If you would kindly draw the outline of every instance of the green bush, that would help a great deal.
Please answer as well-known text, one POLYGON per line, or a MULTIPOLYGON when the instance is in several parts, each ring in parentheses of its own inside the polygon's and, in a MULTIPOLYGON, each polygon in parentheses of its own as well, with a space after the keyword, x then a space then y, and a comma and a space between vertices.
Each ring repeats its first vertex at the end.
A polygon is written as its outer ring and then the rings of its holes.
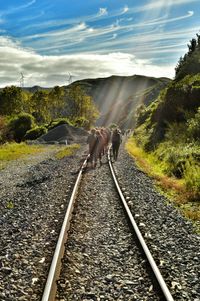
POLYGON ((167 174, 172 175, 170 176, 174 176, 177 178, 182 178, 184 169, 184 167, 187 161, 187 157, 179 151, 181 150, 174 147, 170 149, 167 157, 166 158, 167 165, 168 167, 167 174))
POLYGON ((7 138, 8 127, 7 124, 8 123, 5 117, 4 116, 0 116, 0 144, 2 144, 6 142, 7 138))
POLYGON ((194 158, 190 158, 186 163, 185 165, 184 172, 184 176, 187 190, 190 191, 192 191, 194 199, 196 200, 200 200, 200 164, 196 164, 198 163, 192 159, 194 158))
POLYGON ((47 131, 46 127, 42 126, 36 126, 36 127, 27 131, 24 137, 25 140, 34 140, 47 133, 47 131))
POLYGON ((196 140, 196 139, 200 139, 200 108, 199 106, 198 111, 195 115, 195 117, 189 120, 188 123, 188 133, 190 137, 196 140))
MULTIPOLYGON (((167 131, 170 124, 179 124, 181 123, 186 124, 189 118, 188 117, 190 114, 190 118, 194 118, 199 106, 200 88, 200 74, 193 76, 187 76, 180 81, 173 81, 169 84, 167 88, 161 92, 157 100, 143 111, 141 113, 139 116, 138 125, 142 124, 140 123, 146 124, 146 129, 154 128, 151 135, 149 135, 149 140, 147 144, 147 150, 153 150, 158 144, 164 140, 167 131)), ((198 127, 200 117, 197 116, 193 122, 190 126, 191 130, 191 134, 196 138, 199 132, 198 127)))
POLYGON ((112 130, 118 127, 119 126, 115 123, 111 123, 109 126, 109 129, 112 130))
POLYGON ((35 126, 34 117, 31 115, 27 113, 22 113, 18 115, 11 119, 8 125, 9 130, 9 134, 11 134, 13 138, 16 142, 20 142, 24 140, 24 137, 27 131, 31 129, 31 128, 35 126))
POLYGON ((82 127, 86 129, 89 129, 89 121, 84 117, 78 117, 80 118, 76 118, 73 122, 74 126, 77 127, 82 127))
POLYGON ((195 161, 197 165, 199 161, 200 163, 200 149, 198 144, 192 143, 188 143, 188 144, 175 141, 171 140, 170 142, 169 140, 160 144, 157 148, 153 153, 153 154, 157 159, 159 161, 163 162, 165 166, 165 173, 170 176, 174 176, 178 178, 183 178, 184 176, 184 172, 186 164, 190 158, 192 158, 194 163, 195 161))
POLYGON ((56 119, 52 121, 51 122, 48 126, 48 130, 50 130, 58 126, 63 124, 67 124, 72 126, 72 124, 69 120, 68 118, 60 118, 56 119))

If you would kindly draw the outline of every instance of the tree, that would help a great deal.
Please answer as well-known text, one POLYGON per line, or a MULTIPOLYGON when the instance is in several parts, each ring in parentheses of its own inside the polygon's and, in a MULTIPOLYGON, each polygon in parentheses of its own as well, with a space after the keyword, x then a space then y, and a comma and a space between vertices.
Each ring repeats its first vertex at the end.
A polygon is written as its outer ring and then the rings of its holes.
POLYGON ((196 74, 200 72, 199 49, 200 51, 200 35, 198 34, 196 34, 197 38, 193 38, 187 46, 188 46, 188 51, 184 56, 180 58, 178 63, 175 69, 175 78, 176 80, 180 79, 189 74, 196 74))
POLYGON ((63 109, 65 104, 64 97, 64 90, 62 87, 56 86, 49 92, 48 98, 50 109, 50 114, 52 119, 59 118, 63 113, 63 109))
POLYGON ((84 101, 82 109, 82 117, 88 120, 88 128, 90 128, 93 123, 94 125, 94 123, 99 116, 99 112, 97 108, 94 104, 92 99, 93 98, 89 96, 85 96, 84 99, 84 101))
POLYGON ((198 34, 196 34, 197 38, 197 49, 200 50, 200 35, 198 34))
POLYGON ((8 130, 6 117, 2 116, 0 116, 0 144, 5 142, 6 141, 6 137, 8 130))
POLYGON ((90 127, 92 123, 96 120, 99 115, 99 113, 91 97, 87 95, 83 89, 78 85, 73 85, 71 89, 67 91, 66 95, 67 103, 67 114, 70 119, 72 122, 80 118, 84 118, 89 121, 88 122, 88 127, 90 127))
POLYGON ((190 44, 187 45, 189 50, 188 54, 190 55, 191 53, 195 51, 197 43, 196 39, 194 37, 191 41, 190 39, 190 44))
POLYGON ((44 91, 37 91, 32 95, 31 100, 31 112, 32 114, 36 119, 38 123, 48 122, 51 120, 50 109, 50 105, 48 96, 48 92, 44 91))
POLYGON ((3 115, 11 115, 20 113, 23 109, 23 93, 21 88, 13 86, 9 86, 2 89, 2 90, 0 93, 0 114, 3 115))
POLYGON ((82 112, 84 99, 84 93, 80 86, 78 85, 73 85, 70 90, 67 91, 67 111, 69 115, 69 116, 72 120, 81 116, 82 116, 82 112))
POLYGON ((185 61, 186 60, 182 57, 181 56, 175 68, 175 74, 179 74, 178 73, 182 67, 185 61))
POLYGON ((9 130, 13 137, 15 141, 20 142, 22 141, 27 131, 31 129, 35 125, 34 121, 34 117, 32 115, 25 113, 21 113, 15 117, 11 119, 8 125, 9 130))

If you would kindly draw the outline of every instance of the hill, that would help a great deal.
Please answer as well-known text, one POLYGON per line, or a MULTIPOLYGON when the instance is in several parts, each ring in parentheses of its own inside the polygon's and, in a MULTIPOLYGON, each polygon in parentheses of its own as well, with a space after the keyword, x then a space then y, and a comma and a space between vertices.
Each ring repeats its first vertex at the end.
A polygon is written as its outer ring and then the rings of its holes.
POLYGON ((188 52, 182 57, 180 57, 180 58, 177 65, 175 69, 176 73, 176 77, 175 78, 179 80, 183 78, 187 75, 194 75, 200 73, 200 36, 198 33, 197 35, 197 39, 193 38, 187 46, 188 46, 188 52))
POLYGON ((38 91, 48 91, 48 92, 52 90, 52 88, 41 87, 36 85, 37 86, 29 87, 24 87, 22 88, 23 90, 32 94, 38 91))
POLYGON ((176 76, 174 80, 170 82, 166 88, 162 90, 157 99, 145 108, 143 107, 138 114, 137 125, 134 137, 138 145, 146 152, 146 156, 154 160, 164 174, 182 179, 187 191, 187 195, 182 196, 183 201, 189 198, 193 200, 200 200, 200 40, 198 35, 198 41, 194 42, 193 38, 190 45, 188 45, 189 49, 188 53, 180 60, 176 69, 176 76))
POLYGON ((108 125, 111 123, 117 123, 123 128, 131 127, 134 123, 134 113, 138 105, 142 104, 147 105, 157 98, 157 97, 160 92, 171 80, 167 78, 157 78, 138 75, 134 75, 132 76, 112 76, 107 78, 87 79, 82 80, 74 82, 69 86, 67 88, 73 87, 73 85, 79 85, 85 90, 88 95, 92 96, 95 103, 100 111, 101 115, 100 119, 97 122, 98 125, 108 125))
MULTIPOLYGON (((68 111, 68 96, 76 86, 79 86, 85 94, 91 96, 100 113, 100 117, 96 124, 99 126, 105 125, 106 126, 112 123, 117 123, 122 128, 130 128, 136 123, 134 118, 137 107, 141 105, 147 106, 150 103, 156 99, 160 92, 171 80, 167 78, 159 78, 136 75, 131 76, 111 76, 107 78, 86 79, 77 81, 67 86, 59 87, 65 91, 64 96, 64 106, 62 112, 60 112, 61 116, 66 116, 68 111)), ((42 92, 51 93, 52 90, 56 91, 56 87, 48 88, 37 86, 31 87, 23 87, 22 90, 30 95, 38 94, 35 96, 42 98, 42 92)), ((19 93, 21 88, 18 87, 19 93)))
MULTIPOLYGON (((57 98, 56 93, 63 93, 64 106, 60 112, 60 116, 64 117, 68 116, 69 106, 69 94, 73 95, 76 87, 80 87, 79 91, 84 91, 85 94, 91 96, 100 113, 100 117, 97 121, 96 125, 101 126, 107 126, 113 123, 117 123, 122 128, 130 128, 134 126, 135 122, 135 113, 138 106, 142 105, 146 106, 156 99, 162 89, 166 87, 171 80, 167 78, 159 78, 136 75, 131 76, 111 76, 107 78, 86 79, 77 81, 67 86, 50 88, 46 88, 38 86, 28 87, 22 87, 23 92, 30 94, 26 97, 29 99, 31 95, 35 95, 36 99, 41 98, 40 102, 47 96, 42 94, 44 92, 50 95, 51 91, 57 98)), ((21 87, 16 88, 16 93, 20 94, 21 87)), ((56 99, 49 99, 49 106, 50 104, 56 99)), ((19 105, 18 110, 19 112, 19 105)))

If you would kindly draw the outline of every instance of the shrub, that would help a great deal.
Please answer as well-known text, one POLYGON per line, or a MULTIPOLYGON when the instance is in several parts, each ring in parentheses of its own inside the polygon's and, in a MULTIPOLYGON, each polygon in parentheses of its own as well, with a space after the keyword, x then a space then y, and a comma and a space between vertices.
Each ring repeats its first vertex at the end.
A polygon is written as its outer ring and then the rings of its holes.
POLYGON ((165 172, 167 175, 174 176, 178 178, 183 178, 184 176, 184 172, 186 164, 190 158, 193 158, 197 165, 200 160, 200 149, 198 144, 192 143, 187 144, 176 141, 169 141, 169 140, 160 144, 157 149, 153 152, 153 154, 157 159, 159 161, 163 162, 165 165, 165 172))
POLYGON ((188 135, 192 138, 196 140, 196 139, 200 139, 200 108, 199 106, 198 111, 195 115, 195 117, 189 120, 188 123, 188 135))
POLYGON ((6 143, 6 138, 8 130, 6 118, 2 116, 0 116, 0 144, 4 143, 5 141, 6 143))
POLYGON ((42 126, 36 126, 36 127, 27 131, 24 137, 25 140, 34 140, 47 133, 47 131, 46 127, 42 126))
MULTIPOLYGON (((155 102, 155 103, 146 108, 144 113, 140 117, 139 123, 143 121, 146 125, 148 122, 149 128, 154 127, 154 131, 153 131, 151 136, 149 136, 149 141, 147 149, 151 150, 164 140, 166 132, 170 124, 181 123, 186 124, 188 117, 188 113, 192 118, 195 115, 199 106, 200 88, 199 81, 200 83, 200 74, 193 76, 187 76, 180 81, 172 81, 164 91, 163 91, 155 102)), ((199 133, 197 125, 199 118, 193 127, 197 129, 197 131, 194 130, 195 137, 198 135, 197 132, 199 133)))
POLYGON ((65 124, 72 125, 72 124, 69 120, 68 118, 59 118, 57 119, 56 119, 50 122, 50 124, 48 126, 48 130, 50 130, 60 125, 65 124))
POLYGON ((167 158, 166 156, 166 160, 168 164, 168 168, 167 173, 176 177, 177 178, 181 178, 183 174, 184 167, 186 163, 187 158, 182 154, 181 154, 180 150, 175 147, 172 147, 169 152, 167 158))
POLYGON ((115 123, 111 123, 109 126, 109 129, 112 130, 118 127, 119 126, 115 123))
POLYGON ((26 113, 22 113, 10 120, 8 127, 9 127, 9 131, 12 135, 14 139, 16 142, 20 142, 23 140, 26 133, 29 130, 35 125, 34 121, 34 117, 31 115, 26 113))
POLYGON ((197 162, 192 159, 191 157, 185 164, 184 175, 186 185, 186 189, 189 191, 192 191, 193 197, 193 199, 198 200, 200 199, 200 165, 195 163, 197 162))
POLYGON ((82 127, 86 129, 89 129, 89 121, 84 117, 78 117, 80 118, 76 118, 73 123, 75 127, 82 127))

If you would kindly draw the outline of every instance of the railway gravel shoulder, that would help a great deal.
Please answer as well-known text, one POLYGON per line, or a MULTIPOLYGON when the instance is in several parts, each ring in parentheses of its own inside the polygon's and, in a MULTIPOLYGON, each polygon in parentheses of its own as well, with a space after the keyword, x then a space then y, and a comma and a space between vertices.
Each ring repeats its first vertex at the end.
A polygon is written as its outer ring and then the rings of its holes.
POLYGON ((0 210, 1 214, 0 221, 0 297, 1 301, 19 301, 40 300, 56 243, 65 212, 76 178, 76 174, 79 169, 81 157, 83 153, 84 146, 73 157, 69 157, 59 160, 55 159, 54 155, 51 151, 36 156, 32 156, 25 160, 18 160, 12 163, 4 170, 0 172, 1 191, 0 192, 0 210))
POLYGON ((153 185, 153 181, 135 166, 134 160, 128 155, 126 151, 121 148, 119 160, 113 164, 122 187, 126 194, 127 199, 132 212, 141 231, 145 238, 155 260, 172 293, 175 300, 200 301, 200 274, 199 270, 200 262, 200 236, 195 233, 191 222, 185 219, 173 206, 166 198, 157 192, 153 185))

